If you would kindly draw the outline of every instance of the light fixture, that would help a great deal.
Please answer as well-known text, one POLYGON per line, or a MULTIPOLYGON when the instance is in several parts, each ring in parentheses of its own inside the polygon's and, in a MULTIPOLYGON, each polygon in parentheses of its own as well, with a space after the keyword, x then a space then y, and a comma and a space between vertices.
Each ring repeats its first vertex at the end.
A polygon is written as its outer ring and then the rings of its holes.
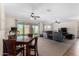
POLYGON ((60 22, 56 20, 55 23, 60 24, 60 22))
POLYGON ((41 17, 37 15, 34 13, 34 11, 35 9, 32 8, 32 12, 30 16, 35 20, 38 20, 36 19, 41 17))
POLYGON ((36 19, 41 17, 40 16, 36 16, 35 13, 31 13, 31 17, 35 19, 33 20, 38 20, 36 19))
POLYGON ((47 12, 51 12, 51 9, 47 9, 47 12))

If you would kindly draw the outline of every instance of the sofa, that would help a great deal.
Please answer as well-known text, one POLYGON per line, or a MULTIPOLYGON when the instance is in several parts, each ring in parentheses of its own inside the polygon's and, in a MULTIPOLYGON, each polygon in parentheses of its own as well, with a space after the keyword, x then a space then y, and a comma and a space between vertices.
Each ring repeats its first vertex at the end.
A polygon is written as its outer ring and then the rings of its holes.
POLYGON ((57 32, 49 31, 45 31, 43 32, 43 36, 45 39, 49 39, 61 42, 64 40, 64 37, 61 32, 57 32))
POLYGON ((64 37, 61 32, 53 32, 53 40, 60 42, 63 42, 64 41, 64 37))
POLYGON ((53 35, 52 37, 53 31, 44 31, 43 33, 43 37, 49 39, 53 39, 53 35))
POLYGON ((68 32, 67 28, 65 27, 61 28, 60 27, 59 32, 61 32, 63 34, 66 39, 73 39, 74 37, 74 35, 69 33, 68 32))

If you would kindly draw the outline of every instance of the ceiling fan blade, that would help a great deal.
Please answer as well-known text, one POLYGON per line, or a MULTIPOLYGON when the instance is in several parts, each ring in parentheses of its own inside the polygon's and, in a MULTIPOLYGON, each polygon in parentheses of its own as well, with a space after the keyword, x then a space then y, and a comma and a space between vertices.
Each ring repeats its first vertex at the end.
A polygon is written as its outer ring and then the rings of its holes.
POLYGON ((34 12, 33 14, 32 12, 30 16, 34 18, 36 20, 38 18, 40 18, 40 16, 34 16, 34 12))
POLYGON ((38 18, 40 18, 40 16, 35 16, 38 18))

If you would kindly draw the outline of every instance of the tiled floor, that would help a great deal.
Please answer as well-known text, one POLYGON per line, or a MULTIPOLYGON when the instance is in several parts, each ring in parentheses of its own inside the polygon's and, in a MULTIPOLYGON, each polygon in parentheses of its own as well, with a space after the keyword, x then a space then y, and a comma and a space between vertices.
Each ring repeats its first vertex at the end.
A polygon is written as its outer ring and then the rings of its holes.
POLYGON ((41 38, 39 38, 38 42, 39 40, 38 44, 39 42, 38 47, 39 48, 38 51, 40 56, 64 56, 62 55, 67 56, 79 56, 79 39, 75 40, 76 41, 72 40, 66 40, 63 42, 57 42, 52 40, 41 38), (74 42, 74 43, 73 44, 73 42, 74 42))
POLYGON ((75 42, 70 48, 64 55, 65 56, 79 56, 79 40, 78 38, 75 42))
POLYGON ((65 52, 69 49, 76 40, 72 39, 74 40, 71 40, 65 39, 64 42, 58 42, 53 40, 41 38, 39 38, 38 43, 38 51, 40 56, 63 56, 65 52))

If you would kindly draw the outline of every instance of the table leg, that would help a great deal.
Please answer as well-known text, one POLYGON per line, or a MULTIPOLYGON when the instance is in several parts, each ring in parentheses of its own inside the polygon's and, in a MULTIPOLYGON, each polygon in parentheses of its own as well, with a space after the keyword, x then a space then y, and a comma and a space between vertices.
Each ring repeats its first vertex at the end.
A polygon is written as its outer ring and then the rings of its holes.
POLYGON ((30 56, 30 51, 28 43, 26 46, 26 56, 30 56))

